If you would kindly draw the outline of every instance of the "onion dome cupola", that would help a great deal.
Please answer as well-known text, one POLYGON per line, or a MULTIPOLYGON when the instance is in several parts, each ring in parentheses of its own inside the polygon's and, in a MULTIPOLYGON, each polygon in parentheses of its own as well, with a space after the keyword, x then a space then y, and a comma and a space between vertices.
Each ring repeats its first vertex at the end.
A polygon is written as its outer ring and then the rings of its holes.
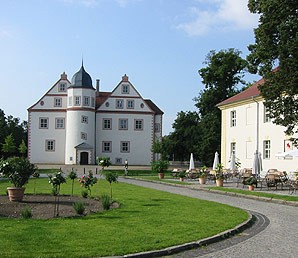
POLYGON ((84 68, 83 63, 79 71, 73 75, 71 82, 70 88, 87 88, 94 89, 92 85, 92 80, 90 75, 86 72, 84 68))

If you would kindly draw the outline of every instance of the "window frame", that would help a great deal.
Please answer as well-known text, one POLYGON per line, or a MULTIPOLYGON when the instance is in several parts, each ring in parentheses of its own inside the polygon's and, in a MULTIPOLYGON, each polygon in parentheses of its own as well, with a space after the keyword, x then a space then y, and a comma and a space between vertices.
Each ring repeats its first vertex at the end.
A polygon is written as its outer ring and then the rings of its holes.
POLYGON ((264 140, 263 143, 263 159, 269 160, 271 156, 271 141, 269 140, 264 140))
POLYGON ((74 106, 81 106, 81 96, 74 96, 74 106))
POLYGON ((123 109, 124 107, 124 99, 116 99, 116 109, 123 109))
POLYGON ((112 141, 102 141, 102 152, 105 153, 111 153, 112 151, 112 141), (108 146, 104 145, 107 144, 108 144, 108 146), (106 149, 107 148, 109 149, 106 149))
POLYGON ((236 110, 232 110, 230 113, 230 127, 236 127, 236 110))
POLYGON ((81 123, 88 124, 88 116, 84 115, 82 115, 81 118, 81 123))
POLYGON ((124 118, 119 118, 118 125, 118 129, 121 130, 128 130, 128 119, 124 118), (126 121, 125 122, 126 127, 122 127, 122 121, 126 121))
POLYGON ((230 148, 230 153, 232 156, 232 154, 236 155, 236 142, 231 142, 230 145, 231 150, 230 148))
POLYGON ((264 123, 270 123, 271 121, 271 119, 269 115, 268 107, 264 106, 264 123))
POLYGON ((126 105, 127 109, 134 109, 134 105, 135 107, 134 102, 136 101, 132 100, 127 100, 127 101, 126 105))
POLYGON ((61 117, 57 117, 56 119, 55 117, 55 129, 65 129, 65 118, 61 117), (61 127, 57 125, 62 124, 62 127, 61 127), (59 120, 63 121, 61 122, 63 123, 59 123, 59 120))
POLYGON ((83 106, 90 106, 91 102, 90 104, 90 97, 88 96, 83 96, 83 106))
POLYGON ((112 119, 110 118, 103 118, 102 121, 102 129, 105 130, 112 130, 112 119), (110 126, 106 127, 107 123, 105 122, 109 121, 109 125, 110 126))
POLYGON ((66 92, 66 83, 60 83, 58 88, 58 92, 66 92))
POLYGON ((48 152, 55 152, 55 140, 52 140, 48 139, 46 140, 45 141, 45 151, 48 152))
POLYGON ((120 153, 130 153, 130 141, 121 141, 120 144, 120 153), (124 146, 124 144, 127 144, 127 146, 124 146), (124 150, 124 147, 126 149, 127 147, 127 150, 124 150))
POLYGON ((81 132, 81 139, 87 141, 87 133, 83 132, 81 132))
POLYGON ((122 84, 121 91, 122 94, 129 94, 130 93, 130 89, 129 84, 125 83, 127 84, 122 84))
POLYGON ((40 117, 39 120, 39 129, 48 129, 49 127, 49 118, 47 117, 40 117), (46 121, 41 121, 44 120, 46 121))
POLYGON ((134 119, 134 130, 137 131, 143 131, 144 127, 144 120, 142 119, 134 119), (139 125, 141 125, 139 129, 138 126, 140 126, 136 124, 138 124, 138 122, 142 123, 139 125))
POLYGON ((60 97, 55 97, 54 100, 54 107, 62 107, 62 98, 60 97))

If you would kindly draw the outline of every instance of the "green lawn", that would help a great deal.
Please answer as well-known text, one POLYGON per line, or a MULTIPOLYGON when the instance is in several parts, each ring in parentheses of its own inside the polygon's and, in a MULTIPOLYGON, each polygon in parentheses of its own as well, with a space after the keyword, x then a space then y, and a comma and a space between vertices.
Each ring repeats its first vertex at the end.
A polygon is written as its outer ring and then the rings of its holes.
MULTIPOLYGON (((76 218, 40 220, 33 220, 0 218, 0 251, 1 257, 86 257, 119 255, 163 248, 208 237, 233 227, 248 219, 248 214, 242 210, 221 204, 191 198, 136 186, 122 183, 113 184, 113 198, 122 204, 120 208, 84 217, 76 218)), ((51 193, 51 187, 46 178, 35 180, 36 193, 51 193)), ((92 189, 93 196, 109 193, 109 186, 106 180, 100 180, 92 189)), ((68 178, 67 184, 61 186, 61 194, 69 194, 71 190, 71 182, 68 178)), ((0 181, 0 194, 5 194, 7 186, 11 185, 6 181, 0 181)), ((33 193, 34 181, 32 178, 26 188, 26 193, 33 193)), ((81 188, 76 179, 75 184, 75 194, 80 194, 81 188)))

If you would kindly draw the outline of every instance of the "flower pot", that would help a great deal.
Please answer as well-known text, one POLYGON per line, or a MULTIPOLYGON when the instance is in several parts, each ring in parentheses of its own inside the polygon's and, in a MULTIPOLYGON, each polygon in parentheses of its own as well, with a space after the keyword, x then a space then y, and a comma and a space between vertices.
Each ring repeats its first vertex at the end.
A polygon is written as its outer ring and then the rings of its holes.
POLYGON ((12 187, 8 187, 7 189, 10 202, 11 201, 22 201, 23 199, 25 188, 12 187))
POLYGON ((159 174, 159 179, 164 179, 164 173, 159 173, 158 176, 159 174))
POLYGON ((254 185, 248 185, 248 187, 249 191, 253 191, 254 189, 254 185))
POLYGON ((216 186, 221 187, 223 186, 223 179, 216 179, 216 186))
POLYGON ((201 177, 203 178, 199 178, 199 183, 202 184, 206 184, 206 177, 201 177))

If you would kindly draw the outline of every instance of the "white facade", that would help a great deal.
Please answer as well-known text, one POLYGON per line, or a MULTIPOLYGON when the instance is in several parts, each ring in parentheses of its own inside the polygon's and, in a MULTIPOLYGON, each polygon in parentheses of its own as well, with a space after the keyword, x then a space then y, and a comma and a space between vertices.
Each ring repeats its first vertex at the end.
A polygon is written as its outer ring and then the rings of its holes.
POLYGON ((298 165, 298 158, 294 157, 280 158, 275 155, 295 148, 290 140, 291 136, 285 135, 285 128, 272 123, 268 116, 257 86, 263 82, 261 80, 248 89, 224 101, 218 105, 222 113, 221 157, 221 161, 227 169, 230 165, 229 160, 233 151, 236 157, 241 162, 241 168, 253 168, 253 163, 254 153, 257 151, 261 153, 263 170, 261 174, 265 174, 270 169, 276 169, 289 172, 297 171, 298 165))
POLYGON ((91 77, 85 72, 82 65, 81 70, 73 76, 72 82, 68 81, 66 73, 62 74, 60 80, 35 104, 28 109, 28 155, 31 162, 36 163, 61 164, 95 164, 97 156, 109 157, 112 163, 121 165, 127 160, 130 165, 149 165, 155 158, 151 150, 153 142, 162 137, 162 118, 163 112, 151 101, 143 98, 129 81, 127 75, 123 76, 121 81, 112 92, 99 92, 99 84, 95 90, 92 86, 91 77))

